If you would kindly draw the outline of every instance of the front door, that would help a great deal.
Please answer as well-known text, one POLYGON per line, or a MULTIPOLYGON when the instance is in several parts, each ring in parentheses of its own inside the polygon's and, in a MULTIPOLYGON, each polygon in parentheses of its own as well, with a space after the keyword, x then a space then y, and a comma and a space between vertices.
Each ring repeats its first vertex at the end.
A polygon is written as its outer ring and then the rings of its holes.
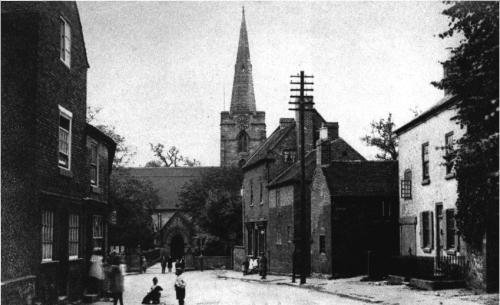
POLYGON ((179 259, 184 256, 184 240, 183 238, 179 233, 172 238, 171 245, 171 255, 173 259, 179 259))

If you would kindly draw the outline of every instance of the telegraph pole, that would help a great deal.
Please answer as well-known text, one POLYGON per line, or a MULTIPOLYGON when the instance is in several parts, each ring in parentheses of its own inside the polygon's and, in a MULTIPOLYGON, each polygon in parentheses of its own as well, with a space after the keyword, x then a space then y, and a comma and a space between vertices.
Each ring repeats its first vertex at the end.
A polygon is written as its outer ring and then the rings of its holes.
MULTIPOLYGON (((306 92, 314 91, 313 89, 304 87, 307 85, 313 85, 313 82, 306 82, 306 78, 313 78, 312 74, 309 76, 305 75, 304 71, 300 71, 300 75, 291 75, 292 80, 290 84, 295 85, 299 85, 299 88, 291 88, 292 93, 299 92, 299 95, 293 94, 289 97, 296 100, 289 102, 289 104, 296 105, 295 108, 288 110, 299 111, 299 137, 300 149, 299 153, 300 163, 300 204, 299 209, 294 209, 294 219, 298 221, 298 228, 295 230, 294 239, 296 255, 292 256, 293 268, 293 272, 298 269, 300 273, 300 284, 306 284, 307 268, 307 263, 309 255, 309 233, 307 229, 307 209, 306 196, 305 173, 305 167, 304 112, 311 110, 304 107, 307 105, 313 105, 311 98, 312 96, 306 95, 306 92), (295 78, 299 78, 299 82, 293 82, 295 78), (299 269, 294 265, 298 264, 299 269)), ((293 274, 293 281, 295 278, 295 274, 293 274)))

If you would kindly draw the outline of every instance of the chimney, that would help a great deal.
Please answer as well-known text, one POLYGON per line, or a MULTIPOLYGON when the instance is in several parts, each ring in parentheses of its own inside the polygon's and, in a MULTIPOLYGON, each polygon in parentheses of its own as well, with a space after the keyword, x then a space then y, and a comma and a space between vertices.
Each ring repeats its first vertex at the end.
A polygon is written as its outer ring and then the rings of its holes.
POLYGON ((325 125, 327 129, 328 135, 328 139, 331 140, 337 139, 339 136, 339 126, 338 122, 327 122, 325 125))
MULTIPOLYGON (((319 166, 328 165, 331 161, 331 146, 330 142, 332 139, 330 138, 328 125, 323 124, 323 126, 319 130, 319 139, 317 140, 316 147, 317 148, 316 153, 316 165, 319 166)), ((337 126, 338 128, 338 123, 337 126)), ((337 130, 338 133, 338 129, 337 130)))
MULTIPOLYGON (((314 113, 312 104, 305 104, 304 119, 304 136, 305 152, 306 154, 311 151, 314 147, 314 126, 313 121, 314 113)), ((297 137, 297 151, 300 152, 300 128, 299 111, 296 111, 296 117, 295 117, 297 137)), ((306 100, 308 102, 312 102, 314 97, 307 97, 306 100)))
POLYGON ((280 118, 279 123, 280 130, 281 129, 283 129, 293 125, 295 122, 296 121, 292 118, 280 118))

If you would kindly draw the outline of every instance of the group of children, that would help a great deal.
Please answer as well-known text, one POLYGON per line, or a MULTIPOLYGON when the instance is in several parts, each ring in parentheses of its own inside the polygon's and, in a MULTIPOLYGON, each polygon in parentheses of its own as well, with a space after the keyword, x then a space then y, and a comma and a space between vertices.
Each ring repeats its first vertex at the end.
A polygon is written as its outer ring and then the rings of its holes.
MULTIPOLYGON (((183 269, 177 267, 175 272, 177 277, 176 278, 174 286, 175 287, 176 297, 178 301, 179 305, 184 305, 185 293, 186 283, 182 277, 183 269)), ((158 280, 155 276, 152 281, 153 281, 153 285, 147 295, 143 298, 142 304, 160 304, 161 291, 163 291, 162 287, 158 285, 158 280)))

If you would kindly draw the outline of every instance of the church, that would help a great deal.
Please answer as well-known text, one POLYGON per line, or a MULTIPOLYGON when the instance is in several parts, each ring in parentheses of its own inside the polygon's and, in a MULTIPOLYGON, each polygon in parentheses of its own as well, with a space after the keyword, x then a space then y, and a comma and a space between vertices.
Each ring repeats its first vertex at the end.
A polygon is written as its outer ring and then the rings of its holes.
MULTIPOLYGON (((220 166, 242 166, 252 154, 266 139, 265 111, 257 111, 253 84, 252 69, 244 9, 243 9, 235 67, 230 110, 221 112, 220 133, 220 166)), ((156 236, 156 243, 167 251, 168 255, 177 258, 194 252, 198 246, 198 231, 187 214, 179 209, 180 204, 178 193, 184 184, 194 179, 200 178, 203 173, 213 167, 201 167, 169 167, 149 168, 145 167, 129 168, 130 175, 140 179, 149 180, 158 191, 160 203, 152 215, 156 236)), ((186 262, 189 267, 189 259, 186 262)))

